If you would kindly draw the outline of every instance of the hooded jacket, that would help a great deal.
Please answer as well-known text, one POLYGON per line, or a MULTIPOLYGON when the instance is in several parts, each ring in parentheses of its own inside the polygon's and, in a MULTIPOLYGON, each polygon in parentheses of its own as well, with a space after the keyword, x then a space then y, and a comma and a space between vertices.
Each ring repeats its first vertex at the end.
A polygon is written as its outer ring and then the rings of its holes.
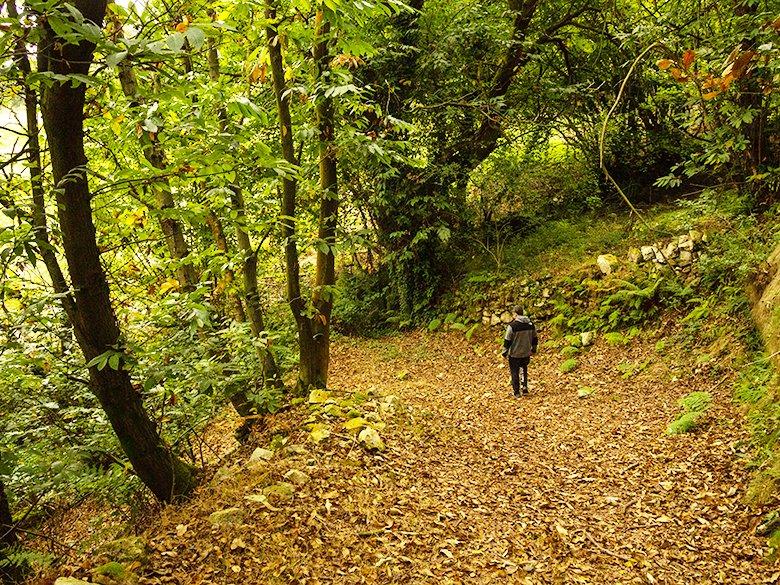
POLYGON ((507 356, 513 358, 529 358, 531 354, 536 352, 538 345, 538 337, 536 329, 534 325, 528 317, 524 316, 520 316, 515 318, 507 327, 504 339, 504 349, 507 356))

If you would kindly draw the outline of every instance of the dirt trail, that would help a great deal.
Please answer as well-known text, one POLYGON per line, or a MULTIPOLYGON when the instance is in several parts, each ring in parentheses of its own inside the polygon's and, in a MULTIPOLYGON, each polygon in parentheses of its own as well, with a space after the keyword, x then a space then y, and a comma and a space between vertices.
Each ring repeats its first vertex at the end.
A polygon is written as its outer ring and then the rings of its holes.
MULTIPOLYGON (((375 456, 356 446, 307 447, 307 453, 279 461, 269 472, 273 480, 291 466, 306 464, 312 481, 280 509, 255 511, 230 532, 207 526, 207 514, 221 507, 242 505, 243 495, 263 478, 248 483, 244 475, 205 489, 192 505, 167 510, 153 540, 154 552, 143 582, 248 583, 762 583, 777 580, 777 567, 765 562, 764 541, 752 535, 758 516, 741 502, 749 478, 737 450, 745 435, 729 397, 728 382, 715 389, 709 425, 694 434, 666 437, 665 428, 679 411, 678 397, 695 390, 711 390, 717 381, 699 373, 652 364, 626 380, 615 366, 625 360, 642 363, 655 355, 651 344, 617 348, 599 344, 581 356, 578 370, 562 375, 558 353, 540 354, 531 367, 531 397, 511 398, 507 370, 495 352, 495 341, 467 342, 461 334, 413 334, 372 341, 340 341, 333 350, 333 386, 336 391, 372 391, 399 396, 410 411, 392 420, 382 434, 388 449, 375 456), (577 389, 584 384, 596 390, 586 399, 577 399, 577 389)), ((306 444, 299 411, 276 416, 260 443, 281 430, 294 443, 306 444)))

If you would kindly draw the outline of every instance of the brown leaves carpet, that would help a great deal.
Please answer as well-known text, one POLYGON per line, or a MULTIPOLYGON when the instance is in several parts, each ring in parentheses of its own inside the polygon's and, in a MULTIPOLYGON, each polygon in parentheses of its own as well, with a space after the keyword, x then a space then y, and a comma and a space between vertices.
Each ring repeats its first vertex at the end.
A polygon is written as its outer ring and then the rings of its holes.
POLYGON ((300 425, 307 412, 305 405, 275 416, 255 443, 264 447, 275 433, 306 449, 269 462, 261 475, 236 467, 233 475, 204 487, 190 504, 168 508, 149 532, 152 552, 141 583, 689 583, 755 584, 778 581, 778 566, 767 560, 764 541, 752 534, 761 512, 742 503, 749 476, 741 450, 746 437, 741 416, 730 399, 729 384, 688 367, 656 363, 652 344, 635 341, 626 347, 611 347, 600 342, 581 355, 577 370, 563 375, 557 351, 542 351, 531 363, 531 396, 517 400, 511 396, 507 371, 493 338, 469 342, 459 333, 413 333, 372 341, 340 340, 332 351, 332 386, 336 392, 372 391, 380 395, 397 394, 406 408, 402 413, 386 419, 384 453, 369 453, 343 431, 315 446, 300 425), (715 398, 705 426, 691 435, 666 436, 666 426, 680 411, 677 399, 693 390, 711 390, 715 398), (269 507, 248 503, 244 497, 261 485, 280 480, 290 468, 303 469, 313 480, 297 489, 293 498, 269 507), (206 520, 212 511, 235 506, 247 509, 241 525, 214 528, 206 520), (650 359, 648 367, 626 379, 616 366, 621 362, 642 363, 650 359), (576 393, 581 386, 593 387, 595 393, 581 400, 576 393))

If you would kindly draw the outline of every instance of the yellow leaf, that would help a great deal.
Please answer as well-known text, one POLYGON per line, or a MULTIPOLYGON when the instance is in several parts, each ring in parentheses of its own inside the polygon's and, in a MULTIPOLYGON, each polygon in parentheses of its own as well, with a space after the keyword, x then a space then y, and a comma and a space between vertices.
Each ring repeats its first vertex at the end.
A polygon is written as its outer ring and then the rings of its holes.
POLYGON ((356 417, 349 420, 344 423, 344 428, 347 430, 356 430, 368 425, 368 422, 362 417, 356 417))
POLYGON ((673 63, 673 61, 669 59, 662 59, 657 62, 657 67, 658 65, 659 69, 664 70, 668 69, 673 63))
POLYGON ((327 401, 331 397, 330 393, 325 390, 315 389, 310 392, 308 403, 313 404, 321 404, 327 401))
POLYGON ((179 282, 172 278, 168 278, 158 289, 160 294, 165 294, 171 291, 179 289, 179 282))

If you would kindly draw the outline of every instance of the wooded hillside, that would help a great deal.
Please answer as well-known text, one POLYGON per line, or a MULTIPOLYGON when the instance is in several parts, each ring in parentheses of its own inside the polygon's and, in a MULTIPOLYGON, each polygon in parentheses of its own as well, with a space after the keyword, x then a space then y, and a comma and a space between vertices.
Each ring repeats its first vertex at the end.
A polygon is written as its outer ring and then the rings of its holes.
POLYGON ((780 538, 777 374, 780 153, 780 7, 768 0, 665 2, 578 0, 217 0, 0 0, 0 336, 0 576, 8 582, 74 576, 100 582, 233 582, 242 571, 257 582, 605 582, 752 582, 750 574, 770 577, 780 538), (226 524, 257 527, 268 538, 248 546, 240 529, 223 543, 238 559, 220 567, 202 558, 165 573, 166 538, 184 538, 191 513, 199 544, 217 536, 212 514, 246 505, 244 493, 259 486, 254 511, 226 524), (307 498, 331 502, 348 492, 356 541, 307 532, 311 550, 272 536, 304 515, 307 498), (520 311, 534 323, 542 341, 530 365, 531 399, 514 403, 501 343, 520 311), (471 487, 456 497, 464 469, 447 468, 463 432, 466 458, 480 459, 470 443, 483 444, 490 464, 475 463, 471 487), (356 542, 379 535, 412 542, 374 558, 356 542), (383 495, 374 500, 341 485, 352 466, 383 495), (538 444, 522 420, 566 430, 538 444), (140 537, 143 554, 121 558, 121 538, 140 537), (496 527, 467 515, 468 508, 497 510, 496 527), (483 503, 474 486, 490 478, 500 490, 483 503), (690 551, 672 554, 655 539, 687 540, 690 551), (727 546, 716 537, 693 534, 700 525, 730 533, 727 546), (585 445, 631 455, 629 460, 579 450, 585 445), (229 473, 232 504, 213 487, 229 473), (618 497, 623 515, 592 507, 618 497), (429 453, 431 472, 420 454, 443 437, 442 453, 429 453), (607 480, 623 484, 619 496, 595 489, 607 480), (457 516, 479 528, 465 534, 452 522, 457 516), (529 478, 527 491, 509 477, 521 470, 529 478), (664 488, 648 498, 643 480, 664 488), (641 536, 621 538, 639 521, 641 536), (251 548, 274 550, 263 562, 251 548), (439 521, 427 524, 440 496, 439 521), (432 530, 437 541, 414 540, 432 530))

